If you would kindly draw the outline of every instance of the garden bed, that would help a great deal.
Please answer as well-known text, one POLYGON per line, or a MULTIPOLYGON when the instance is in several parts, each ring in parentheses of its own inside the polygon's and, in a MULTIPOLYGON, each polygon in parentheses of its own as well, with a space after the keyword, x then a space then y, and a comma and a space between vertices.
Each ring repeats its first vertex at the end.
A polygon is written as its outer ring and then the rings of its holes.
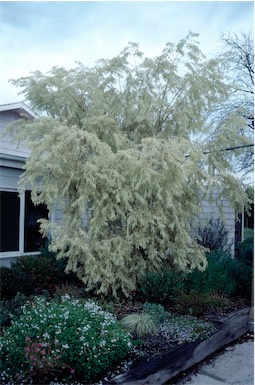
MULTIPOLYGON (((173 381, 184 372, 215 352, 245 334, 248 329, 248 308, 244 303, 250 304, 251 268, 220 253, 216 255, 212 253, 208 258, 208 269, 202 273, 195 271, 186 275, 167 269, 162 273, 148 273, 139 284, 136 292, 131 293, 129 298, 95 297, 74 281, 68 280, 58 284, 50 281, 50 286, 42 280, 42 284, 37 287, 41 272, 29 287, 18 284, 13 292, 9 291, 9 273, 18 276, 12 281, 20 283, 18 277, 22 276, 25 283, 37 270, 38 261, 30 258, 18 266, 2 271, 5 278, 2 285, 1 318, 1 328, 4 338, 3 371, 1 368, 2 383, 6 385, 21 385, 21 379, 25 383, 60 385, 64 384, 75 385, 84 384, 88 385, 119 384, 127 385, 160 384, 173 381), (136 319, 136 329, 125 323, 129 316, 129 321, 136 319), (143 333, 138 334, 139 329, 143 328, 143 333), (45 311, 41 311, 43 302, 45 311), (121 336, 117 338, 118 330, 121 336), (22 288, 21 292, 15 292, 22 288)), ((45 266, 54 261, 46 257, 40 260, 42 271, 46 271, 45 266)), ((59 276, 56 269, 52 277, 59 276)))
POLYGON ((109 384, 126 384, 130 385, 157 384, 162 384, 177 376, 182 372, 190 368, 226 345, 234 341, 243 335, 248 331, 249 310, 249 306, 243 306, 227 314, 222 315, 217 321, 218 331, 206 340, 202 341, 200 340, 172 348, 167 352, 159 357, 150 360, 124 373, 118 375, 102 383, 109 384))

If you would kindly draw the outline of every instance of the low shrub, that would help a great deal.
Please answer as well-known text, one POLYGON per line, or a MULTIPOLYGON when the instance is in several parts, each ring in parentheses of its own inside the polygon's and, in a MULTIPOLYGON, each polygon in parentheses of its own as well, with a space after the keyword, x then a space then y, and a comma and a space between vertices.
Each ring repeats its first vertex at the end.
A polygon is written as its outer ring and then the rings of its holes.
POLYGON ((236 283, 235 287, 235 291, 233 294, 234 297, 240 297, 246 300, 250 303, 251 299, 252 289, 252 279, 253 269, 252 265, 250 261, 243 260, 235 260, 235 263, 233 263, 232 268, 230 273, 236 283))
POLYGON ((145 312, 141 312, 143 313, 135 313, 127 315, 126 316, 122 318, 121 322, 124 328, 128 330, 134 337, 138 338, 142 338, 149 335, 153 335, 157 330, 157 326, 153 317, 153 316, 145 312))
MULTIPOLYGON (((173 270, 166 270, 160 273, 150 272, 141 279, 138 289, 137 296, 144 301, 166 305, 175 305, 179 300, 182 294, 186 294, 193 293, 191 297, 195 298, 195 293, 209 295, 215 294, 219 297, 240 297, 250 299, 251 295, 252 279, 252 271, 253 251, 250 240, 246 239, 240 246, 241 251, 239 260, 233 259, 230 254, 220 251, 214 251, 206 254, 208 265, 206 270, 202 272, 196 269, 191 272, 186 274, 173 270)), ((203 313, 203 308, 206 308, 206 296, 197 299, 192 307, 195 313, 203 313)))
POLYGON ((169 313, 165 311, 164 307, 162 305, 153 303, 145 302, 143 305, 143 310, 147 313, 151 315, 154 320, 157 324, 164 322, 169 316, 169 313))
POLYGON ((1 276, 1 299, 10 299, 14 298, 18 291, 26 295, 39 294, 44 290, 54 292, 55 286, 67 282, 79 285, 83 284, 81 282, 74 273, 65 273, 66 261, 62 260, 57 260, 54 254, 50 253, 30 256, 22 256, 18 258, 12 263, 11 268, 2 267, 0 272, 1 276))
POLYGON ((187 315, 187 314, 198 317, 203 315, 211 309, 214 308, 225 309, 229 304, 229 299, 203 293, 191 292, 189 294, 183 293, 176 298, 176 302, 175 309, 178 314, 183 315, 187 315))
POLYGON ((130 338, 113 315, 102 310, 98 305, 91 301, 84 302, 66 296, 59 300, 48 301, 45 297, 34 297, 33 301, 23 306, 20 317, 12 321, 12 325, 4 330, 1 337, 2 353, 1 369, 3 382, 13 381, 18 384, 25 381, 38 384, 47 383, 51 380, 66 381, 90 381, 94 380, 115 362, 122 360, 127 354, 131 346, 130 338))
POLYGON ((23 256, 19 258, 12 264, 12 268, 16 271, 20 271, 25 272, 31 276, 33 283, 37 283, 37 286, 46 290, 53 289, 55 285, 59 284, 68 280, 70 283, 75 280, 75 283, 80 282, 74 274, 65 272, 66 264, 66 260, 57 260, 55 255, 44 255, 42 254, 38 256, 23 256))
POLYGON ((34 286, 30 275, 26 272, 19 270, 16 271, 12 268, 2 266, 0 269, 0 288, 1 300, 11 300, 16 296, 19 291, 26 295, 30 295, 34 290, 34 286))
POLYGON ((235 294, 236 290, 237 283, 232 273, 233 269, 236 265, 236 261, 231 258, 229 254, 222 252, 215 251, 207 254, 208 265, 205 271, 201 272, 196 269, 187 275, 186 286, 185 288, 187 292, 193 291, 198 293, 217 294, 220 296, 224 295, 231 296, 235 294))
POLYGON ((83 290, 75 285, 67 282, 64 282, 64 283, 57 285, 55 285, 54 290, 54 297, 56 298, 60 298, 65 295, 67 294, 71 296, 73 298, 81 298, 85 297, 85 294, 83 290))
POLYGON ((184 284, 184 274, 175 270, 167 269, 161 272, 148 272, 141 280, 138 287, 138 295, 145 301, 153 302, 161 304, 162 303, 169 303, 174 300, 175 296, 179 294, 183 290, 184 284))
POLYGON ((199 293, 217 294, 218 296, 239 297, 250 300, 251 296, 252 282, 252 265, 251 261, 244 259, 237 260, 232 258, 229 254, 218 252, 212 252, 207 255, 208 265, 207 269, 203 272, 195 270, 187 275, 185 291, 188 292, 193 291, 199 293))
MULTIPOLYGON (((208 265, 205 271, 202 272, 196 269, 191 272, 186 274, 173 270, 166 270, 160 273, 152 272, 147 273, 141 280, 137 292, 137 297, 147 302, 154 303, 172 305, 176 304, 176 299, 183 293, 187 294, 192 293, 194 298, 194 293, 205 294, 216 294, 220 297, 239 297, 250 298, 252 281, 252 263, 253 257, 250 240, 246 240, 240 247, 242 251, 242 257, 238 260, 231 258, 230 254, 222 251, 214 251, 206 254, 208 265)), ((202 298, 198 306, 202 310, 204 299, 202 298)), ((200 313, 199 308, 195 311, 200 313)))
POLYGON ((1 328, 12 325, 11 324, 11 318, 14 317, 19 316, 22 312, 21 306, 23 306, 28 299, 26 295, 23 294, 18 292, 14 298, 15 299, 9 300, 4 300, 0 301, 0 326, 1 328))
POLYGON ((254 237, 248 237, 243 241, 239 243, 238 248, 238 260, 239 260, 250 266, 252 266, 253 262, 254 252, 254 237))
POLYGON ((244 227, 244 239, 250 238, 254 238, 254 229, 252 228, 244 227))

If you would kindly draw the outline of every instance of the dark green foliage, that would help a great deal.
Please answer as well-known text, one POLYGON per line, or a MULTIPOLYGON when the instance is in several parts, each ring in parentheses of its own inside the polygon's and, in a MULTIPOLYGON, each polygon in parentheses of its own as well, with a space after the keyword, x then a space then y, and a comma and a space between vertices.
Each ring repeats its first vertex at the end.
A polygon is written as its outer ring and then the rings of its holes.
POLYGON ((87 293, 85 293, 84 288, 81 288, 76 285, 73 284, 68 282, 66 282, 55 286, 54 291, 54 298, 60 298, 65 295, 67 294, 74 298, 83 298, 87 296, 87 293))
POLYGON ((200 293, 206 293, 211 294, 226 295, 230 296, 234 294, 236 289, 236 282, 231 273, 236 261, 231 258, 228 254, 221 252, 212 252, 207 255, 208 265, 207 269, 203 272, 196 270, 190 273, 187 277, 187 287, 188 291, 194 291, 200 293))
POLYGON ((224 298, 215 297, 205 293, 193 292, 188 293, 190 294, 183 293, 176 298, 176 304, 175 309, 178 314, 184 315, 201 316, 212 308, 216 308, 223 309, 229 305, 228 299, 224 298))
POLYGON ((251 238, 255 239, 254 238, 254 229, 252 228, 244 227, 244 239, 251 238))
POLYGON ((140 282, 138 289, 138 294, 146 301, 160 303, 170 303, 180 291, 182 291, 184 284, 184 275, 176 270, 168 270, 170 269, 159 272, 150 272, 143 276, 140 282))
POLYGON ((14 298, 18 291, 26 295, 38 294, 45 290, 52 292, 54 292, 55 286, 67 282, 79 285, 83 284, 81 282, 74 273, 65 273, 66 261, 56 259, 54 254, 43 250, 44 254, 29 256, 22 256, 18 258, 12 263, 11 268, 1 267, 1 299, 10 299, 14 298))
POLYGON ((32 280, 30 276, 27 272, 21 270, 17 270, 3 266, 0 269, 0 281, 1 291, 0 289, 1 296, 1 300, 9 300, 15 297, 18 292, 21 292, 26 295, 30 295, 33 291, 33 284, 32 280))
POLYGON ((27 300, 27 296, 26 295, 19 292, 18 292, 14 298, 10 300, 6 300, 0 301, 0 328, 8 326, 12 325, 11 324, 11 317, 15 317, 20 315, 22 312, 21 306, 24 305, 27 300))
POLYGON ((143 310, 147 313, 151 315, 154 320, 156 324, 164 322, 169 316, 169 313, 167 313, 162 305, 153 303, 145 302, 143 305, 143 310))
POLYGON ((254 254, 254 237, 248 237, 243 241, 239 243, 238 248, 238 259, 246 264, 250 266, 252 266, 254 254))
POLYGON ((211 218, 204 227, 199 227, 197 231, 198 235, 197 243, 207 248, 211 251, 216 251, 214 250, 228 252, 230 249, 228 238, 228 231, 224 223, 219 219, 215 219, 211 218))
POLYGON ((189 294, 182 293, 179 297, 176 298, 176 307, 177 313, 182 315, 189 314, 195 316, 200 316, 206 312, 208 310, 209 306, 208 301, 209 301, 209 297, 207 294, 194 292, 190 292, 189 294))
POLYGON ((248 300, 249 303, 251 299, 252 287, 252 266, 241 261, 236 261, 236 263, 233 267, 232 271, 231 272, 232 277, 235 279, 236 285, 234 296, 243 298, 247 300, 248 300))
MULTIPOLYGON (((193 293, 194 301, 199 300, 199 295, 203 294, 207 295, 215 294, 219 297, 227 296, 228 297, 241 297, 245 299, 249 299, 251 295, 252 275, 252 269, 250 257, 249 250, 248 245, 247 249, 243 250, 243 259, 237 260, 233 259, 229 254, 221 251, 215 251, 207 254, 208 266, 204 272, 201 272, 196 269, 187 274, 166 270, 160 273, 149 273, 141 280, 137 296, 146 301, 150 302, 166 304, 170 305, 178 303, 182 295, 193 293), (195 293, 199 293, 197 300, 195 293)), ((201 298, 202 303, 197 305, 192 303, 191 307, 197 307, 202 309, 207 298, 201 298)), ((243 246, 251 244, 245 241, 243 246)), ((183 301, 186 302, 186 296, 183 301)))
POLYGON ((199 293, 216 294, 220 296, 239 297, 249 298, 251 294, 252 275, 252 271, 251 267, 241 261, 233 259, 229 254, 215 251, 207 254, 208 266, 204 272, 200 272, 196 270, 187 275, 186 286, 186 291, 189 292, 193 291, 199 293))
POLYGON ((254 255, 254 236, 253 229, 246 229, 246 235, 248 232, 248 237, 243 241, 239 243, 238 248, 238 260, 235 267, 232 272, 235 279, 237 283, 236 292, 235 294, 251 301, 252 283, 252 278, 254 255))

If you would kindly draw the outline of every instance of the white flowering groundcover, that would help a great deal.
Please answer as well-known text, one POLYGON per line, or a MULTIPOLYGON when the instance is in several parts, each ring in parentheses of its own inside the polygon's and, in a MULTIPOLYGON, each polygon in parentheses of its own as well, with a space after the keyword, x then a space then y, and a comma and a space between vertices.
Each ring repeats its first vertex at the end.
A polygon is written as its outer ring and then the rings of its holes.
POLYGON ((22 307, 22 315, 18 318, 12 320, 12 325, 4 329, 1 339, 1 376, 2 384, 27 384, 39 383, 43 384, 60 380, 67 383, 83 381, 87 382, 97 378, 102 373, 113 364, 122 360, 128 353, 132 345, 129 334, 123 330, 115 316, 105 311, 93 301, 84 301, 73 299, 66 295, 60 299, 48 301, 45 297, 35 297, 32 303, 28 303, 22 307))

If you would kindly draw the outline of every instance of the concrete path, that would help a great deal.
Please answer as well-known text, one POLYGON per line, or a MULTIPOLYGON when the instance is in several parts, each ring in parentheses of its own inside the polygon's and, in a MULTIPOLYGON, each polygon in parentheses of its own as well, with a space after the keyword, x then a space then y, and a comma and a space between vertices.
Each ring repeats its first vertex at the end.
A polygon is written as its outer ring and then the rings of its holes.
POLYGON ((187 375, 185 379, 182 379, 175 383, 177 385, 225 385, 254 385, 254 343, 252 339, 245 342, 226 348, 223 352, 212 358, 211 362, 201 365, 198 369, 198 373, 196 374, 187 375))

